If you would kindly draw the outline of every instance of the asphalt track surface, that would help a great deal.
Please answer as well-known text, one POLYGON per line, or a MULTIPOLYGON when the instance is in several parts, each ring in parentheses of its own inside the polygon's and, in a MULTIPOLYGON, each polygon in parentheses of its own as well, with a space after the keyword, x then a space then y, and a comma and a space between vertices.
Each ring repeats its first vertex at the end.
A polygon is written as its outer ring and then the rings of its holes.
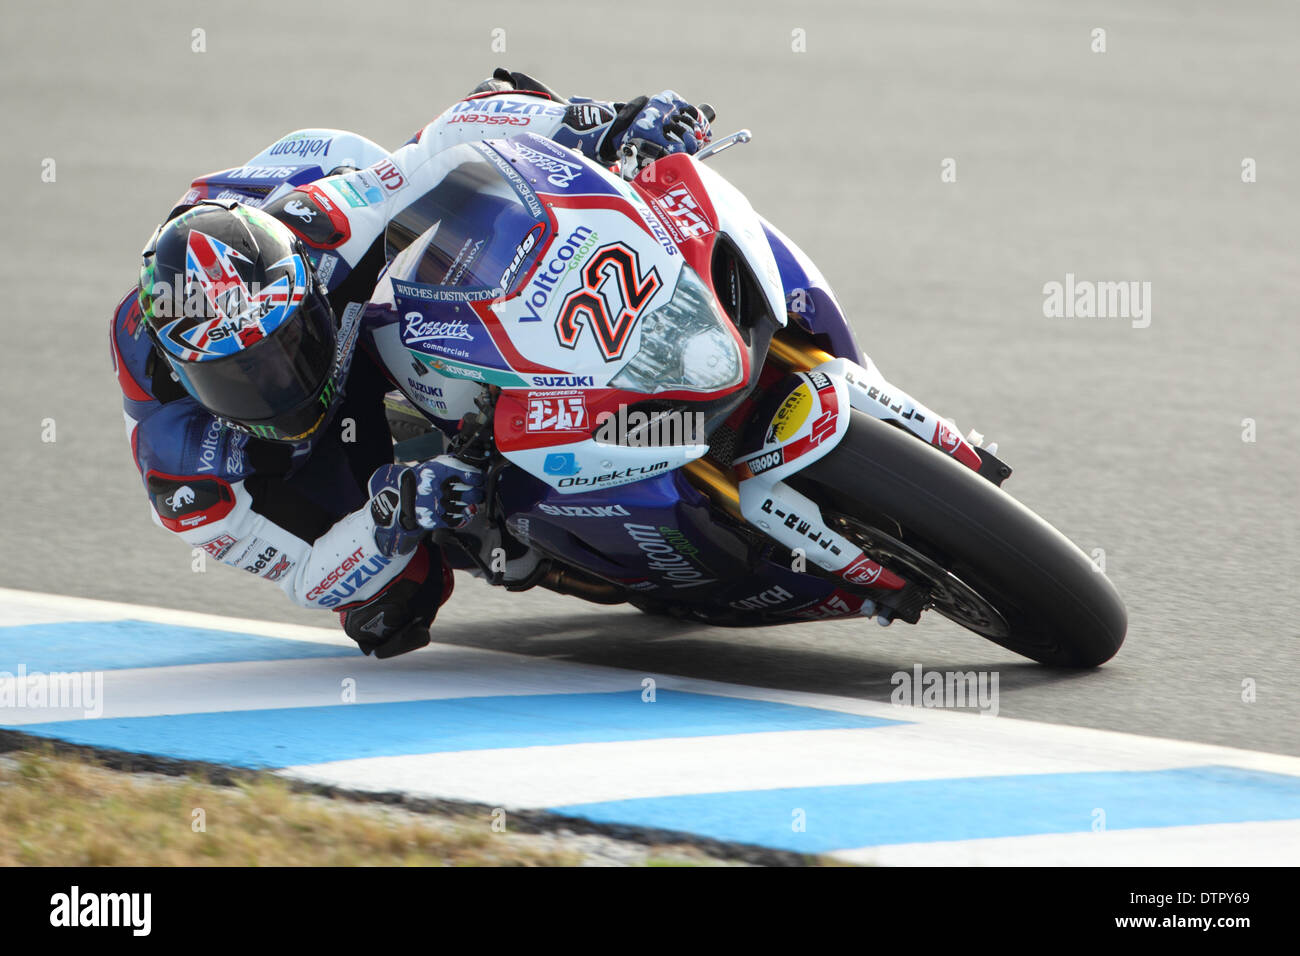
POLYGON ((0 36, 5 226, 0 232, 2 471, 0 581, 5 586, 320 625, 330 618, 292 607, 279 591, 222 566, 194 575, 188 551, 154 526, 126 445, 105 334, 110 308, 134 280, 139 247, 193 175, 239 163, 287 130, 314 125, 351 128, 393 147, 500 64, 531 72, 563 91, 620 99, 669 86, 718 107, 717 130, 751 127, 755 140, 715 164, 818 262, 852 315, 861 343, 891 379, 962 425, 991 435, 1017 472, 1006 487, 1088 551, 1099 548, 1131 614, 1128 644, 1098 672, 1065 673, 1034 666, 941 620, 887 630, 860 621, 741 631, 677 625, 542 592, 510 596, 465 579, 435 626, 438 641, 752 685, 887 701, 893 672, 924 668, 1000 671, 1002 715, 1299 755, 1297 532, 1300 185, 1300 9, 1293 4, 933 2, 781 4, 658 4, 645 20, 596 4, 358 4, 8 3, 0 36), (1152 282, 1152 324, 1139 330, 1123 319, 1044 319, 1042 286, 1065 277, 1152 282), (1092 28, 1107 29, 1107 53, 1090 52, 1092 28), (957 183, 940 182, 940 162, 957 159, 957 183), (1241 182, 1243 157, 1256 159, 1258 182, 1241 182), (191 52, 192 29, 206 29, 206 53, 191 52), (1242 419, 1255 419, 1258 440, 1242 442, 1242 419), (792 52, 792 30, 806 30, 806 53, 792 52), (45 418, 55 419, 57 442, 40 441, 45 418), (40 179, 45 157, 56 160, 56 182, 40 179), (492 50, 493 29, 504 28, 505 53, 492 50))

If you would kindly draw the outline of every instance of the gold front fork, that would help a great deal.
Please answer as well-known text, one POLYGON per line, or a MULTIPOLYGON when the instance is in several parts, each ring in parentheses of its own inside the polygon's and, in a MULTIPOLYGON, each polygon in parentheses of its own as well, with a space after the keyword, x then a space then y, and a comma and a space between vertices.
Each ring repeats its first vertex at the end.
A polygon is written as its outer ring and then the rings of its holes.
MULTIPOLYGON (((738 520, 744 521, 741 511, 737 480, 732 472, 723 469, 708 460, 701 458, 684 465, 684 470, 694 486, 703 493, 717 506, 721 508, 738 520)), ((790 371, 805 371, 832 360, 834 356, 796 337, 786 329, 778 332, 771 341, 766 360, 790 371)))

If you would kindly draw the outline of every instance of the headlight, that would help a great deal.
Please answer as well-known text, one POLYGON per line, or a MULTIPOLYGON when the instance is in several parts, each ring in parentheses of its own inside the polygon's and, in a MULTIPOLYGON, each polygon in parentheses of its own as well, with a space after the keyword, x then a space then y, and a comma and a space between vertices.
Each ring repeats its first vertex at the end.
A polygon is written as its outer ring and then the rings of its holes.
POLYGON ((610 382, 612 386, 631 391, 650 393, 683 389, 702 391, 714 391, 741 383, 743 370, 741 356, 725 315, 720 310, 710 290, 690 267, 683 265, 672 299, 642 318, 640 347, 627 364, 610 382))

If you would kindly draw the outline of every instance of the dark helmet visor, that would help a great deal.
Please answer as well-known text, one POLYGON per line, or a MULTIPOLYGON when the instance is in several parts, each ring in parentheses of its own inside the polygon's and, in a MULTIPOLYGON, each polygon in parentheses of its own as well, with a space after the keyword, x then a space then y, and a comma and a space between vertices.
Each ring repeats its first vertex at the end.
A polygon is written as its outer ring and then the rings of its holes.
POLYGON ((329 396, 322 397, 333 370, 336 346, 336 331, 332 310, 313 281, 297 310, 275 332, 255 344, 223 358, 198 362, 180 362, 168 356, 169 363, 193 396, 210 412, 246 427, 257 436, 283 440, 303 437, 318 425, 329 405, 329 396))

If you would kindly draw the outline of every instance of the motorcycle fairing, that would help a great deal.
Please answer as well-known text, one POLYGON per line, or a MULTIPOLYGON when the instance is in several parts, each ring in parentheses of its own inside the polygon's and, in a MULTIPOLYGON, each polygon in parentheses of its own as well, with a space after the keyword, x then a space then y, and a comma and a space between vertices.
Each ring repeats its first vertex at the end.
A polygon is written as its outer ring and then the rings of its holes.
POLYGON ((747 625, 848 616, 859 613, 865 598, 824 577, 794 570, 784 553, 769 554, 770 545, 756 546, 755 535, 718 522, 707 502, 681 472, 671 472, 621 487, 564 496, 517 469, 502 473, 500 496, 511 534, 549 556, 602 577, 657 602, 692 609, 694 616, 724 625, 747 625))

